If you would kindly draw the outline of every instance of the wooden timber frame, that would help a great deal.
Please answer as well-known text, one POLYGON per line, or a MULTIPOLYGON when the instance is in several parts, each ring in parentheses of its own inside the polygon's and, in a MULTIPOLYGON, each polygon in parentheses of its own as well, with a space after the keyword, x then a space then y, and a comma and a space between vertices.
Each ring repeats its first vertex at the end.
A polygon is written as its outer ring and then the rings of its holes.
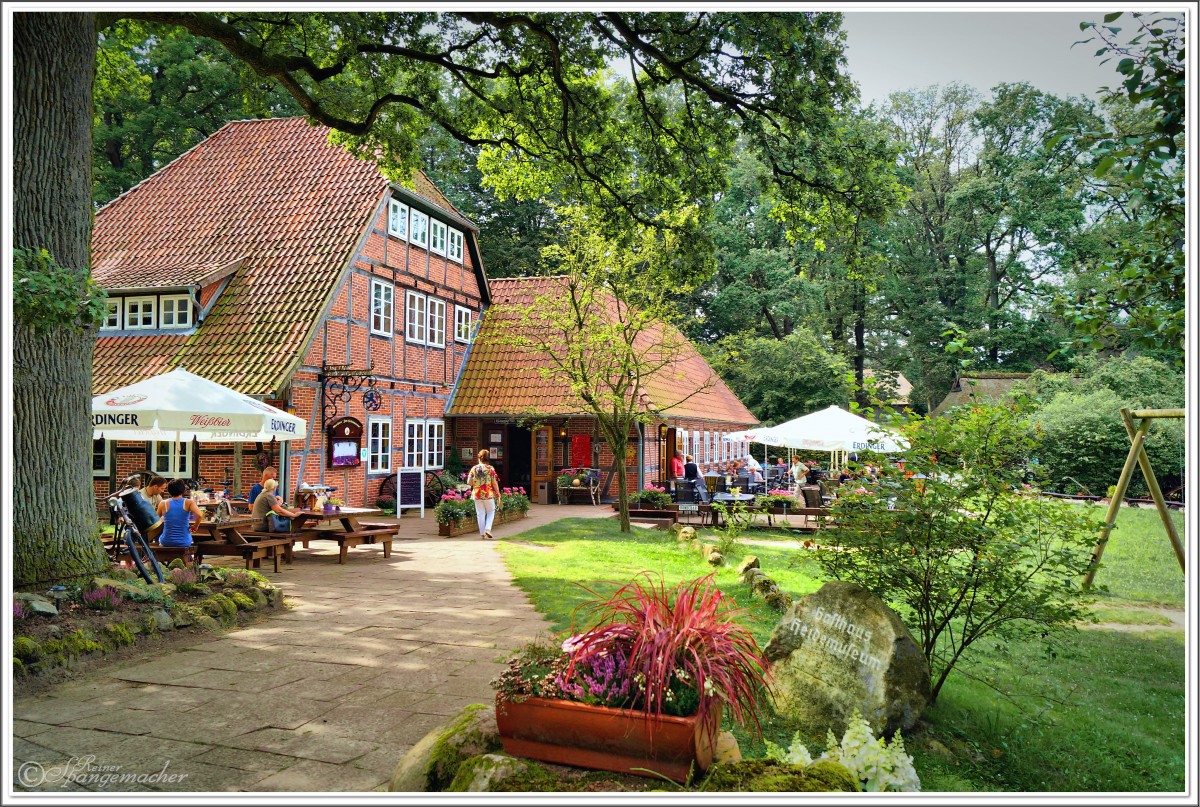
POLYGON ((1184 550, 1176 529, 1169 515, 1164 498, 1144 446, 1145 439, 1152 421, 1161 418, 1183 419, 1186 413, 1184 409, 1132 410, 1121 408, 1120 413, 1131 443, 1131 447, 1110 501, 1097 543, 1093 550, 1089 568, 1082 585, 1086 589, 1092 586, 1102 555, 1115 523, 1119 509, 1133 474, 1135 464, 1141 469, 1182 571, 1186 571, 1184 550), (1142 421, 1135 428, 1134 419, 1142 421))

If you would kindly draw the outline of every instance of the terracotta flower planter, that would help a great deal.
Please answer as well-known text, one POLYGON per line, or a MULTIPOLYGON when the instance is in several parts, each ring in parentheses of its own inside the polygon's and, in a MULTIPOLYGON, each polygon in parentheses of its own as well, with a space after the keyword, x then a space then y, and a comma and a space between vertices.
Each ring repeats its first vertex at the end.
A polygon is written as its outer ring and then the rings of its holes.
POLYGON ((681 783, 685 783, 694 766, 695 772, 705 771, 711 765, 721 713, 719 705, 709 717, 711 731, 706 731, 696 715, 688 717, 663 716, 652 725, 645 712, 615 709, 567 701, 532 698, 517 703, 497 698, 496 711, 497 724, 505 753, 560 764, 639 775, 654 778, 660 775, 681 783))

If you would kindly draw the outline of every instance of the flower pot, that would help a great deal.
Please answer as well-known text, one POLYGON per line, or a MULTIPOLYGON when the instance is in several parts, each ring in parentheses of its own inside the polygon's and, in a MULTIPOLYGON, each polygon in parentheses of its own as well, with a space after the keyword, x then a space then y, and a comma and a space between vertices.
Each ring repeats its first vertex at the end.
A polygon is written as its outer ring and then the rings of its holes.
POLYGON ((334 506, 327 503, 323 505, 323 513, 334 513, 334 506))
POLYGON ((616 709, 558 700, 530 698, 518 703, 497 698, 496 711, 497 724, 505 753, 554 763, 658 778, 659 774, 681 783, 686 782, 693 766, 697 772, 706 770, 712 761, 721 711, 719 706, 710 713, 708 731, 695 715, 688 717, 663 716, 653 723, 646 712, 616 709))

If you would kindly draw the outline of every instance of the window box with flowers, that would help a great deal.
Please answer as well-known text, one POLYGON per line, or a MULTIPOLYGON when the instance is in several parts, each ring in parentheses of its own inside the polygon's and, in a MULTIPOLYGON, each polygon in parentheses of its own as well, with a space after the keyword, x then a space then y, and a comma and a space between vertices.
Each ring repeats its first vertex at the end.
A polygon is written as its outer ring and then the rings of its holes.
POLYGON ((686 781, 693 772, 706 770, 711 763, 723 709, 728 709, 734 721, 758 729, 758 714, 769 696, 767 664, 750 632, 733 618, 742 610, 715 587, 712 576, 681 583, 668 590, 660 580, 644 572, 610 596, 594 601, 583 611, 595 617, 594 626, 557 646, 531 645, 510 661, 507 670, 495 679, 497 724, 506 753, 561 764, 686 781))
MULTIPOLYGON (((434 511, 439 527, 439 536, 451 537, 477 531, 475 505, 468 488, 466 492, 450 491, 444 493, 434 511)), ((526 518, 530 505, 530 501, 523 487, 510 488, 501 489, 500 506, 494 518, 493 525, 499 525, 526 518)))

